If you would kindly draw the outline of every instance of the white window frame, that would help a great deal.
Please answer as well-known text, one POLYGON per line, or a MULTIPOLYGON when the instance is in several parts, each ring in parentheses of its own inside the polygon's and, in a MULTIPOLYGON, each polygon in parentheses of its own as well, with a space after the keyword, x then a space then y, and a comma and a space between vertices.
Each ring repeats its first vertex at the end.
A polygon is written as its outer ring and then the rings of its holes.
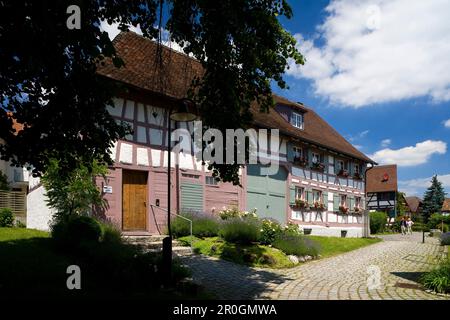
POLYGON ((218 182, 214 177, 210 176, 205 176, 205 185, 210 186, 218 186, 218 182), (213 183, 208 183, 208 181, 213 181, 213 183))
POLYGON ((315 152, 312 152, 312 160, 311 158, 312 163, 320 163, 320 154, 315 152), (318 161, 314 161, 315 157, 317 160, 318 161))
POLYGON ((340 170, 345 170, 345 164, 344 160, 337 160, 338 169, 338 173, 340 170))
POLYGON ((355 207, 357 208, 361 208, 361 197, 355 197, 355 207))
POLYGON ((322 191, 320 190, 313 189, 312 192, 313 199, 313 203, 317 202, 319 203, 323 202, 321 201, 322 195, 322 191), (317 196, 318 198, 315 197, 317 196))
POLYGON ((305 189, 303 187, 295 186, 295 200, 303 200, 304 202, 305 196, 305 189), (299 196, 300 194, 300 198, 299 196))
POLYGON ((291 115, 291 121, 290 121, 293 126, 300 129, 304 129, 304 118, 303 114, 296 112, 292 112, 291 115))
POLYGON ((294 157, 297 157, 302 158, 303 156, 303 149, 300 147, 295 146, 293 147, 294 157))
POLYGON ((340 196, 340 200, 339 205, 343 207, 346 207, 347 205, 347 195, 343 194, 338 195, 340 196))

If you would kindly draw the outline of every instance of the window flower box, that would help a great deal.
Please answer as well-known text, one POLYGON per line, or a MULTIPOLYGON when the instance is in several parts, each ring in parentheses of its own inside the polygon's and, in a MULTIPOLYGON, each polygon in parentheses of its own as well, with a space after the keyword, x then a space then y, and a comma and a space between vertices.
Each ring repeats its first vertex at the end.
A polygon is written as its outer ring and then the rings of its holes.
POLYGON ((362 213, 362 209, 358 207, 355 207, 354 209, 354 213, 357 215, 361 215, 362 213))
POLYGON ((343 177, 347 178, 349 176, 349 172, 347 170, 343 169, 341 169, 338 173, 337 175, 343 177))
POLYGON ((342 214, 348 214, 349 210, 350 209, 344 206, 339 206, 339 212, 342 214))
POLYGON ((316 201, 314 204, 314 209, 320 211, 324 211, 325 209, 325 205, 323 203, 319 202, 316 201))
POLYGON ((312 163, 311 168, 312 169, 318 171, 323 172, 325 168, 324 164, 319 162, 315 162, 317 163, 312 163))
POLYGON ((362 175, 359 173, 355 173, 353 176, 354 179, 358 180, 362 180, 362 175))
POLYGON ((309 206, 307 202, 303 200, 300 199, 296 199, 295 202, 295 207, 300 209, 304 209, 305 210, 309 208, 309 206))
POLYGON ((294 163, 294 164, 304 167, 307 165, 307 160, 303 157, 294 157, 293 161, 294 163))

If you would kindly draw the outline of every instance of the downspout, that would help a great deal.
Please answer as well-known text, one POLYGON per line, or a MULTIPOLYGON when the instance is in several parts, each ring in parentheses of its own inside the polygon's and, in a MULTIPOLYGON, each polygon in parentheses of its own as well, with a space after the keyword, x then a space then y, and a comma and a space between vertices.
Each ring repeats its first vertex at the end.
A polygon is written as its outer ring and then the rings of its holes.
POLYGON ((368 168, 367 167, 364 173, 364 188, 366 207, 366 211, 365 209, 366 216, 364 220, 364 228, 363 237, 368 238, 370 234, 369 225, 370 221, 369 212, 368 214, 367 187, 367 172, 372 169, 373 169, 374 165, 373 163, 368 163, 372 166, 368 168))

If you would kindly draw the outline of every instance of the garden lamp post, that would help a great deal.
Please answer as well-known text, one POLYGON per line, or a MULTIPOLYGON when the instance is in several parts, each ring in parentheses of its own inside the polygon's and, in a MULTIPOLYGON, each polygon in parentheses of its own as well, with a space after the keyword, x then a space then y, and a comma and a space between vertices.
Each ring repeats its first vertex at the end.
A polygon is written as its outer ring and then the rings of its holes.
POLYGON ((163 239, 163 270, 165 274, 165 281, 167 285, 171 278, 172 254, 172 242, 171 219, 171 149, 172 151, 171 143, 172 121, 177 122, 188 122, 196 120, 198 113, 194 101, 187 99, 181 99, 175 106, 170 108, 168 120, 168 140, 168 179, 167 192, 168 190, 167 219, 168 237, 163 239))

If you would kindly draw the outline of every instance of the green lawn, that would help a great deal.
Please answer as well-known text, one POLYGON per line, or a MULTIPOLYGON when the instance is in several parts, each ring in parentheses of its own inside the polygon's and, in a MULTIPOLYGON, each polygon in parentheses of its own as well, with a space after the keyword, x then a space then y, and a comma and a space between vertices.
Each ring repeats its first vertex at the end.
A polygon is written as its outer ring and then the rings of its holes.
POLYGON ((382 241, 381 239, 377 238, 347 238, 333 237, 311 236, 306 236, 309 238, 320 244, 320 255, 323 257, 328 257, 336 255, 350 251, 369 245, 382 241))
POLYGON ((193 293, 181 293, 172 289, 164 290, 147 290, 143 292, 124 291, 116 289, 111 290, 109 283, 114 283, 115 279, 100 279, 105 267, 101 264, 96 265, 86 264, 84 259, 55 249, 54 244, 48 233, 40 231, 20 228, 0 228, 0 302, 3 297, 19 299, 26 298, 30 299, 49 298, 128 298, 132 297, 150 299, 187 299, 210 298, 207 294, 201 292, 197 295, 193 293), (73 264, 81 266, 81 290, 68 290, 66 284, 68 276, 66 272, 68 266, 73 264))
MULTIPOLYGON (((295 266, 282 251, 268 246, 260 245, 248 245, 246 246, 229 243, 217 237, 207 238, 201 239, 194 237, 193 245, 194 252, 210 256, 217 257, 240 264, 259 267, 278 268, 289 268, 295 266), (267 263, 269 261, 274 263, 267 263)), ((320 248, 320 254, 322 258, 333 256, 363 247, 381 241, 381 239, 375 238, 345 238, 333 237, 311 236, 306 236, 318 244, 320 248)), ((186 245, 189 245, 190 236, 177 239, 186 245)))

